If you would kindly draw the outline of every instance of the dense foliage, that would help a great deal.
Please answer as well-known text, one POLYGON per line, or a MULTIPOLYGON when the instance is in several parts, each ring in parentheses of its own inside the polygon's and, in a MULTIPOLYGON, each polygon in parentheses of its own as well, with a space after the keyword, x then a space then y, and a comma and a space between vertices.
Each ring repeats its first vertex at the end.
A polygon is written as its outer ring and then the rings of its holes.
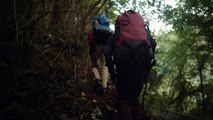
POLYGON ((199 0, 194 1, 184 0, 180 0, 177 4, 175 8, 167 5, 163 11, 163 17, 166 23, 173 25, 173 32, 166 33, 162 33, 157 38, 163 42, 159 42, 160 49, 159 50, 159 72, 164 76, 162 84, 160 88, 163 90, 168 98, 169 105, 166 107, 173 111, 191 116, 195 119, 212 119, 212 104, 213 100, 211 92, 213 88, 212 84, 213 74, 212 63, 213 53, 213 44, 212 33, 213 29, 212 24, 212 8, 211 1, 205 0, 207 1, 199 0))
MULTIPOLYGON (((119 13, 121 9, 132 3, 127 0, 17 0, 0 1, 0 27, 1 31, 0 38, 0 90, 0 119, 3 120, 45 120, 94 119, 116 119, 116 111, 114 86, 110 84, 108 95, 103 98, 96 96, 92 90, 93 82, 90 67, 90 60, 88 56, 87 33, 91 26, 91 18, 96 14, 107 14, 113 24, 116 17, 115 13, 119 13)), ((150 79, 147 85, 147 90, 144 88, 142 93, 146 92, 143 112, 147 119, 153 120, 171 120, 198 119, 206 120, 213 119, 212 113, 213 111, 213 96, 211 92, 213 89, 213 52, 213 36, 212 7, 211 0, 197 0, 192 2, 189 0, 180 0, 175 7, 165 5, 163 0, 149 0, 139 1, 133 0, 133 9, 137 8, 147 21, 151 19, 150 15, 155 13, 168 24, 173 25, 173 29, 168 32, 162 31, 155 37, 158 43, 157 58, 157 64, 151 72, 150 79), (150 9, 148 12, 143 8, 150 9)), ((144 96, 142 94, 140 98, 142 102, 144 96)))

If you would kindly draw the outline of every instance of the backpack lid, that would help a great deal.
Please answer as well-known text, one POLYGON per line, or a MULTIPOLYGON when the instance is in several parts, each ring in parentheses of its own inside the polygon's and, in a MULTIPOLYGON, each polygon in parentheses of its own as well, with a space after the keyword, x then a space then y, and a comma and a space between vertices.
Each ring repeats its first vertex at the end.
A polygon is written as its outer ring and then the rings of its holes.
POLYGON ((109 22, 108 18, 104 15, 96 15, 98 16, 94 16, 92 22, 94 28, 98 30, 102 30, 111 31, 111 29, 109 27, 109 22))
POLYGON ((97 20, 101 26, 102 25, 109 26, 109 21, 106 15, 96 15, 98 16, 94 16, 93 19, 95 22, 97 20))
POLYGON ((150 42, 147 39, 147 34, 145 28, 145 26, 143 18, 138 12, 130 11, 125 11, 122 15, 118 16, 117 20, 116 21, 116 28, 119 33, 120 33, 119 36, 116 41, 116 46, 118 46, 124 41, 146 41, 148 43, 150 42))

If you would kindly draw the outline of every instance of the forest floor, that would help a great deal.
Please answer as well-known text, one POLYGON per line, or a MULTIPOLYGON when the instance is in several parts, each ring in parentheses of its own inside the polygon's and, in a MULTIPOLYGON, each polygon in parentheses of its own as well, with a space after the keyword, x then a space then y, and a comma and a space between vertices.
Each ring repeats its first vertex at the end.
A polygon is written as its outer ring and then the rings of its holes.
POLYGON ((83 88, 81 92, 81 96, 80 98, 84 101, 88 103, 87 106, 88 112, 86 116, 84 113, 80 119, 86 119, 83 117, 87 116, 89 119, 96 120, 117 120, 116 100, 116 94, 115 85, 109 81, 108 82, 108 87, 105 94, 103 94, 97 93, 95 87, 96 81, 90 78, 87 80, 82 81, 82 86, 88 86, 83 88))
MULTIPOLYGON (((69 80, 57 79, 57 84, 53 86, 53 83, 49 83, 44 90, 39 93, 36 86, 30 87, 31 89, 18 92, 6 98, 1 104, 0 100, 0 120, 117 120, 116 99, 116 94, 115 85, 109 81, 107 90, 106 94, 102 95, 98 94, 94 88, 96 82, 93 78, 90 70, 87 75, 82 77, 84 79, 73 80, 69 80), (34 92, 31 92, 33 87, 35 88, 34 92)), ((54 81, 51 78, 50 81, 54 81)))

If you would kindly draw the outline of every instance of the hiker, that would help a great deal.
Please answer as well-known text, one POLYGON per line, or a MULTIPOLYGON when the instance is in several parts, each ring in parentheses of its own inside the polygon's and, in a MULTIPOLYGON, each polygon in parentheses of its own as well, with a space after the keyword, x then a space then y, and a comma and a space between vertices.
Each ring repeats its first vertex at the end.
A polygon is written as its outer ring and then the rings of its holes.
POLYGON ((115 32, 113 36, 109 39, 105 51, 106 63, 109 69, 111 79, 115 82, 118 95, 117 94, 118 106, 118 115, 120 120, 140 120, 139 109, 139 102, 138 98, 141 92, 144 83, 145 83, 148 74, 151 68, 152 63, 153 59, 153 55, 156 43, 149 32, 146 28, 143 18, 136 12, 129 10, 130 11, 125 11, 122 15, 118 16, 116 21, 115 28, 115 32), (151 46, 150 37, 153 41, 151 46))
POLYGON ((108 69, 106 65, 104 53, 105 46, 107 41, 112 34, 112 30, 109 27, 109 23, 108 19, 105 15, 101 15, 99 16, 94 16, 92 22, 92 29, 88 32, 88 36, 89 54, 91 59, 92 65, 92 73, 93 71, 96 82, 95 80, 95 89, 98 94, 105 94, 107 86, 108 76, 109 76, 108 71, 108 69))

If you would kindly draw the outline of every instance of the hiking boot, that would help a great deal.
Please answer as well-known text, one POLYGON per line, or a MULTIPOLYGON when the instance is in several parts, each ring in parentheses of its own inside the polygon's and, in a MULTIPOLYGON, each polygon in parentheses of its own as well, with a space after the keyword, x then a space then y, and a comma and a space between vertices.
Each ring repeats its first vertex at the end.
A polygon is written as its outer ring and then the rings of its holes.
POLYGON ((100 92, 101 92, 101 95, 106 95, 107 91, 107 88, 103 88, 103 86, 100 92))
POLYGON ((101 96, 105 96, 107 91, 107 88, 105 88, 101 87, 97 89, 96 92, 97 94, 101 96))
POLYGON ((96 82, 94 86, 94 91, 95 89, 96 94, 101 95, 101 96, 106 94, 106 88, 103 87, 101 83, 97 80, 96 81, 96 82))
POLYGON ((95 79, 94 82, 95 80, 94 85, 94 89, 96 89, 100 87, 102 87, 101 80, 99 79, 95 79))

